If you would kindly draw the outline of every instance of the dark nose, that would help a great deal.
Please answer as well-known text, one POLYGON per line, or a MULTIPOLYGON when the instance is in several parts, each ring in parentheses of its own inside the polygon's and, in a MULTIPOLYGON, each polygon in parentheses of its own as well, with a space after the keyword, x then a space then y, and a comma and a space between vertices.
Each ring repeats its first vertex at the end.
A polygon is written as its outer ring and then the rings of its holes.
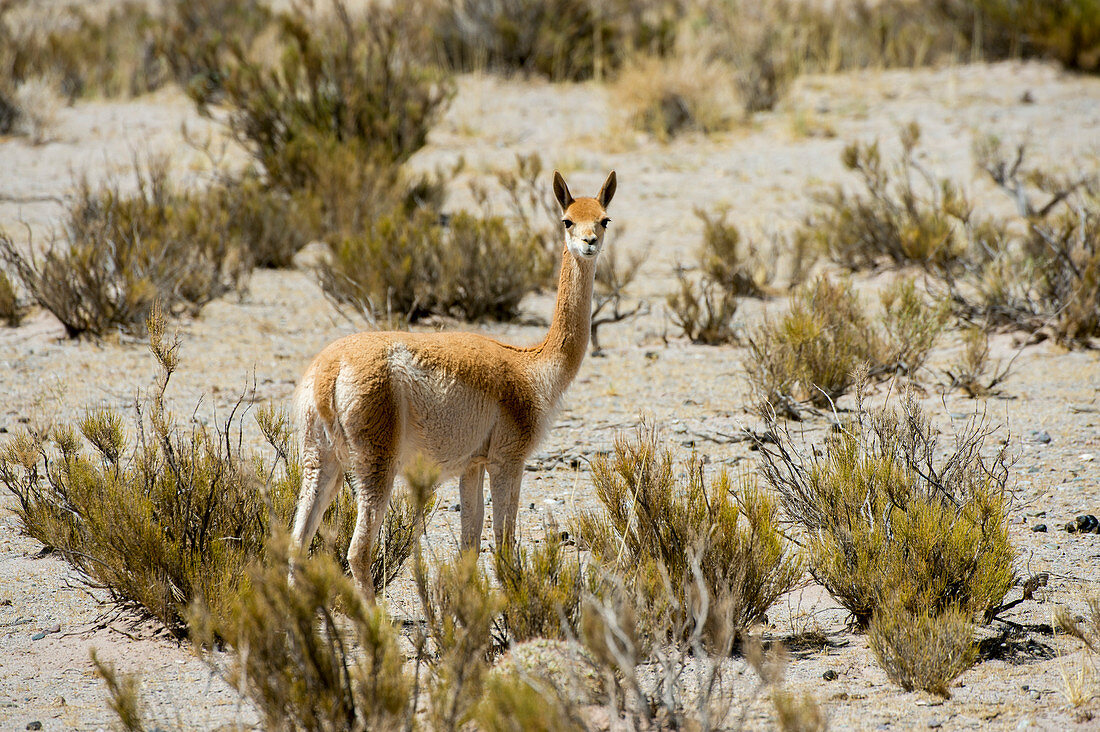
POLYGON ((586 243, 594 246, 598 241, 597 236, 593 234, 586 237, 585 238, 586 243))

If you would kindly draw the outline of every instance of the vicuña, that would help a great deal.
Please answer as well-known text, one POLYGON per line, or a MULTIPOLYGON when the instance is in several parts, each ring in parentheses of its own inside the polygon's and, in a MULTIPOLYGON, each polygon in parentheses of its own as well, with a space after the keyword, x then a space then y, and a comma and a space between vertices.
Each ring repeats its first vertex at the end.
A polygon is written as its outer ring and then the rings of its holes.
POLYGON ((473 333, 366 332, 344 337, 327 346, 310 364, 294 394, 294 410, 300 438, 303 478, 292 535, 293 550, 308 547, 345 474, 350 475, 359 511, 347 558, 354 578, 364 597, 374 597, 369 559, 401 465, 419 452, 437 462, 442 477, 459 476, 462 549, 479 548, 484 518, 483 479, 488 471, 492 499, 494 535, 498 546, 513 540, 524 464, 549 428, 563 393, 578 371, 588 345, 596 262, 609 221, 606 209, 616 190, 616 174, 612 170, 596 197, 573 198, 562 176, 555 170, 553 190, 563 212, 564 244, 555 311, 546 339, 531 348, 520 348, 473 333))

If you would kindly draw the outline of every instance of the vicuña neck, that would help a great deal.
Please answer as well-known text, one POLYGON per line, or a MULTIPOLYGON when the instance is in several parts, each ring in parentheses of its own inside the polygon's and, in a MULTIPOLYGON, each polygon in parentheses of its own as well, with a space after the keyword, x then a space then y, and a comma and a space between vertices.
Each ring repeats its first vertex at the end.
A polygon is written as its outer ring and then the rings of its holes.
POLYGON ((588 346, 591 326, 591 304, 596 262, 592 260, 579 261, 566 247, 563 253, 556 304, 552 322, 546 338, 536 350, 540 359, 554 363, 560 370, 557 380, 560 389, 564 389, 577 373, 588 346))

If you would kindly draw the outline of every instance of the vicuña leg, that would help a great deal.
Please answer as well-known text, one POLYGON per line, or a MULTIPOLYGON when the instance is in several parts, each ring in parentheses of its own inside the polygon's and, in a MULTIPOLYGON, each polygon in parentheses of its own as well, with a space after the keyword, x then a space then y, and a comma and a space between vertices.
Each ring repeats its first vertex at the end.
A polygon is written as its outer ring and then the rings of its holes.
POLYGON ((524 466, 522 461, 493 464, 489 466, 490 489, 493 507, 493 525, 496 544, 498 550, 515 539, 515 527, 518 510, 519 492, 524 466))
POLYGON ((362 596, 369 601, 374 597, 373 580, 370 567, 373 548, 378 536, 392 494, 395 476, 395 467, 391 461, 374 459, 361 461, 353 472, 353 485, 356 494, 357 514, 355 527, 348 550, 348 560, 353 577, 362 596))
POLYGON ((473 549, 480 550, 480 543, 482 530, 484 523, 484 498, 483 487, 485 471, 484 466, 480 463, 470 464, 460 478, 459 487, 461 518, 461 550, 473 549))
POLYGON ((296 514, 291 536, 292 554, 307 551, 326 511, 331 503, 339 486, 342 475, 339 462, 331 450, 325 450, 319 446, 314 445, 303 448, 302 465, 302 481, 296 514))

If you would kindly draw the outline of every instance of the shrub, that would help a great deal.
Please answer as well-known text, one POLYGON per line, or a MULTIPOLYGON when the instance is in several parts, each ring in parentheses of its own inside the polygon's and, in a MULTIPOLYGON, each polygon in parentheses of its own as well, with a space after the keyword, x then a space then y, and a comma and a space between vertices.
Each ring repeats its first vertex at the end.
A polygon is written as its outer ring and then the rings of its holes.
POLYGON ((823 276, 795 291, 789 310, 777 321, 767 321, 749 336, 749 352, 745 368, 760 401, 772 406, 806 399, 817 407, 827 407, 853 385, 855 368, 864 363, 879 364, 879 336, 868 319, 850 282, 837 283, 823 276))
MULTIPOLYGON (((447 78, 418 61, 417 30, 420 21, 409 8, 372 4, 363 17, 353 17, 342 1, 333 0, 333 16, 312 18, 296 12, 279 15, 280 38, 285 45, 279 64, 270 69, 248 58, 240 47, 231 48, 231 61, 225 65, 224 98, 229 110, 229 125, 275 185, 291 191, 309 187, 322 179, 317 168, 333 155, 351 154, 360 159, 389 164, 402 162, 424 145, 428 130, 449 101, 452 86, 447 78)), ((201 109, 208 100, 201 89, 191 89, 201 109)))
POLYGON ((884 290, 880 298, 884 313, 882 324, 882 348, 880 361, 892 371, 913 374, 924 364, 930 351, 942 334, 950 316, 950 309, 947 303, 942 303, 938 306, 929 306, 918 292, 913 279, 899 279, 884 290))
MULTIPOLYGON (((297 458, 288 448, 290 440, 286 416, 263 410, 257 420, 280 464, 256 454, 246 454, 239 446, 247 404, 242 398, 225 424, 215 430, 198 424, 182 425, 167 411, 164 394, 177 365, 178 342, 166 343, 163 338, 164 316, 156 312, 149 322, 150 344, 161 370, 156 390, 139 404, 135 422, 128 427, 119 413, 106 409, 93 410, 76 426, 62 424, 47 434, 26 432, 7 441, 0 453, 0 482, 18 499, 17 514, 24 532, 54 549, 82 573, 90 585, 104 588, 117 606, 160 621, 172 634, 182 636, 189 632, 183 616, 192 602, 201 602, 215 618, 224 617, 237 594, 248 565, 266 556, 267 539, 275 526, 288 526, 301 479, 297 458)), ((400 502, 387 516, 377 555, 372 561, 377 590, 392 578, 413 548, 407 535, 421 532, 425 513, 435 503, 430 494, 419 501, 400 502)), ((325 522, 337 522, 341 516, 329 515, 325 522)))
POLYGON ((398 632, 381 606, 365 603, 352 582, 328 556, 316 556, 304 562, 295 562, 293 585, 288 581, 288 554, 282 545, 269 545, 268 563, 252 565, 238 597, 224 614, 208 615, 200 607, 190 613, 197 640, 209 649, 217 637, 225 640, 233 650, 226 669, 215 657, 207 654, 206 661, 255 705, 268 729, 399 730, 410 724, 417 705, 413 681, 406 672, 398 632), (342 617, 337 617, 334 608, 339 607, 342 617))
POLYGON ((735 637, 761 618, 775 600, 792 587, 802 573, 801 562, 784 541, 777 525, 776 506, 770 497, 745 480, 737 489, 724 471, 711 481, 705 479, 702 463, 695 457, 687 464, 687 482, 676 479, 671 452, 662 446, 655 429, 641 426, 632 440, 618 435, 612 457, 598 456, 592 463, 594 488, 603 510, 579 514, 574 525, 578 543, 590 551, 603 570, 614 573, 641 593, 644 616, 637 621, 642 635, 663 627, 662 614, 685 615, 694 601, 708 609, 690 623, 680 624, 684 634, 698 633, 715 641, 727 630, 735 637))
POLYGON ((128 333, 141 333, 155 301, 160 300, 169 312, 196 311, 205 303, 242 284, 250 265, 238 257, 226 237, 227 212, 214 202, 173 189, 168 180, 167 161, 153 161, 145 172, 135 163, 138 190, 134 196, 124 196, 118 184, 94 191, 86 181, 81 184, 65 218, 66 241, 55 243, 43 256, 21 253, 7 237, 0 237, 0 253, 32 299, 59 318, 71 338, 82 334, 103 335, 116 328, 128 333))
MULTIPOLYGON (((646 254, 635 252, 625 264, 619 259, 616 246, 608 247, 598 261, 594 285, 590 334, 591 350, 594 356, 603 354, 598 335, 598 331, 601 326, 620 322, 648 314, 650 310, 648 301, 640 298, 629 309, 624 305, 627 295, 627 289, 633 284, 642 265, 646 258, 646 254)), ((619 227, 615 230, 621 232, 623 227, 619 227)))
POLYGON ((613 92, 618 101, 617 106, 626 111, 630 124, 662 141, 666 141, 684 132, 710 133, 730 128, 735 116, 728 101, 731 97, 730 72, 724 65, 681 53, 666 57, 648 56, 637 59, 621 71, 614 83, 613 92))
POLYGON ((912 613, 903 607, 887 604, 875 613, 870 625, 868 636, 871 648, 878 662, 891 680, 907 691, 920 689, 949 698, 948 684, 975 663, 977 653, 970 613, 950 607, 940 612, 924 612, 912 613))
POLYGON ((895 601, 911 615, 939 615, 954 607, 968 618, 977 615, 990 619, 1013 582, 1014 551, 1008 539, 1007 446, 990 458, 982 454, 990 429, 980 421, 973 421, 955 433, 953 450, 938 451, 935 431, 911 395, 898 409, 866 410, 860 400, 853 422, 841 425, 826 441, 821 455, 803 457, 786 439, 762 447, 762 475, 779 494, 788 517, 804 530, 811 573, 864 628, 887 601, 895 601))
POLYGON ((902 153, 893 165, 884 164, 877 140, 869 144, 854 143, 847 146, 841 156, 845 167, 858 175, 863 192, 853 195, 840 186, 818 195, 820 209, 805 222, 801 235, 816 243, 833 261, 851 269, 875 266, 885 260, 897 265, 917 264, 937 271, 954 267, 967 248, 963 229, 970 216, 970 205, 956 186, 946 179, 937 179, 916 160, 915 152, 920 138, 920 129, 914 122, 900 130, 902 153))
POLYGON ((548 528, 541 542, 529 550, 509 544, 499 548, 494 555, 496 574, 503 602, 501 624, 502 636, 516 643, 538 638, 565 640, 576 636, 582 597, 585 592, 595 592, 592 573, 583 568, 578 557, 569 558, 560 534, 548 528))
POLYGON ((421 211, 408 218, 388 215, 370 223, 362 236, 347 238, 332 248, 318 270, 324 292, 339 306, 347 306, 371 319, 379 316, 396 317, 408 323, 435 314, 474 320, 490 317, 503 320, 514 316, 521 299, 545 281, 549 256, 536 239, 520 234, 514 239, 503 219, 497 217, 479 218, 465 212, 456 213, 445 226, 432 212, 421 211))
POLYGON ((21 305, 17 294, 6 272, 0 270, 0 317, 9 327, 15 327, 19 325, 24 315, 24 309, 21 305))
POLYGON ((1094 72, 1100 69, 1100 5, 1094 0, 1056 0, 1052 3, 1035 0, 980 0, 975 4, 981 17, 983 31, 995 43, 1009 51, 1029 56, 1045 56, 1055 58, 1067 68, 1094 72))
POLYGON ((555 81, 598 79, 637 50, 660 54, 671 48, 681 4, 675 0, 599 3, 588 0, 508 0, 489 2, 482 0, 461 0, 457 2, 431 2, 427 16, 434 42, 445 66, 464 71, 479 70, 536 73, 555 81))
POLYGON ((731 323, 739 306, 738 297, 705 278, 697 283, 690 279, 681 268, 677 273, 680 288, 678 292, 667 296, 666 301, 673 321, 683 334, 695 344, 718 345, 736 341, 737 332, 731 323))

